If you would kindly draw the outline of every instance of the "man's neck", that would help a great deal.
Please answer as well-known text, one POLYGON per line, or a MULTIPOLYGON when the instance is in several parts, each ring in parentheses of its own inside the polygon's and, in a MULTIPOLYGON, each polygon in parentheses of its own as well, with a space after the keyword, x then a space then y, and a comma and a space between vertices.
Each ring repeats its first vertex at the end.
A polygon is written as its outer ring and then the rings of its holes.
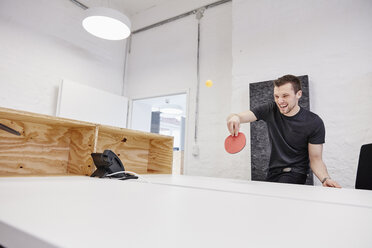
POLYGON ((291 117, 297 114, 300 110, 300 106, 298 105, 296 105, 291 111, 285 114, 284 115, 288 117, 291 117))

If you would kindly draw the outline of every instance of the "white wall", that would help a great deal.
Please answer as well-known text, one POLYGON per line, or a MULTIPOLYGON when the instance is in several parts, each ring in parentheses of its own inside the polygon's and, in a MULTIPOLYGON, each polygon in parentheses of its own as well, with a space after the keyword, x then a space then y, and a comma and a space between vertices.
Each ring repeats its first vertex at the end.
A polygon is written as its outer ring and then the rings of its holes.
POLYGON ((241 0, 233 0, 233 79, 232 110, 236 112, 245 109, 249 102, 248 96, 248 83, 274 79, 285 74, 309 75, 310 85, 310 109, 324 119, 326 130, 326 142, 323 156, 332 177, 345 187, 354 187, 360 146, 365 143, 372 143, 372 48, 372 1, 364 0, 351 1, 347 0, 315 0, 311 1, 303 0, 253 0, 249 1, 241 0))
POLYGON ((128 96, 135 97, 154 95, 159 95, 165 92, 187 89, 191 85, 196 85, 196 48, 197 32, 196 21, 193 15, 189 17, 149 30, 135 34, 131 37, 131 43, 126 74, 125 90, 128 96))
POLYGON ((64 79, 59 89, 58 101, 57 106, 56 116, 65 118, 78 120, 117 127, 126 128, 128 103, 128 98, 92 87, 64 79))
MULTIPOLYGON (((194 137, 196 80, 196 66, 197 22, 194 15, 133 36, 131 53, 128 63, 128 72, 125 85, 125 95, 131 97, 158 95, 190 89, 189 121, 187 128, 186 174, 225 177, 250 178, 250 160, 249 145, 238 155, 227 155, 223 149, 223 142, 228 133, 225 126, 225 119, 228 113, 246 110, 249 104, 248 83, 277 78, 286 73, 310 76, 311 110, 323 117, 327 130, 324 158, 331 175, 345 187, 353 187, 360 145, 372 142, 372 132, 370 126, 372 119, 372 52, 370 48, 372 43, 372 2, 368 0, 311 0, 233 0, 233 2, 207 10, 201 22, 201 71, 200 108, 198 140, 200 154, 197 158, 191 155, 194 137), (204 83, 208 78, 215 82, 213 88, 205 88, 204 83)), ((122 94, 125 41, 114 42, 98 39, 87 34, 79 24, 83 10, 66 0, 1 0, 0 5, 0 106, 54 115, 56 107, 58 87, 62 79, 68 79, 113 93, 122 94)), ((134 30, 212 2, 213 0, 193 0, 180 3, 170 1, 132 16, 134 30)), ((242 128, 249 140, 249 124, 242 128)))
POLYGON ((0 0, 0 49, 1 53, 0 60, 0 107, 18 109, 52 115, 55 115, 58 93, 58 87, 63 79, 68 79, 113 93, 122 95, 123 80, 125 45, 125 41, 106 41, 92 36, 83 29, 80 23, 84 11, 69 1, 63 0, 35 0, 31 1, 23 0, 0 0))
MULTIPOLYGON (((226 125, 226 118, 230 112, 231 93, 232 53, 232 3, 227 3, 222 5, 206 10, 201 21, 200 62, 200 73, 201 83, 200 88, 198 134, 199 157, 194 157, 191 153, 187 153, 188 159, 187 169, 186 172, 191 175, 196 175, 220 177, 245 178, 250 178, 249 170, 250 164, 236 163, 235 159, 240 158, 245 156, 246 150, 239 154, 233 155, 227 153, 224 149, 224 140, 229 135, 226 125), (205 83, 208 79, 212 80, 213 84, 211 88, 206 87, 205 83)), ((193 140, 193 136, 188 136, 189 140, 193 140)))
MULTIPOLYGON (((232 165, 231 156, 224 151, 224 140, 228 134, 226 127, 225 119, 230 111, 232 57, 231 52, 231 25, 232 21, 231 12, 231 3, 228 3, 206 10, 201 21, 200 64, 200 75, 201 83, 200 88, 198 133, 197 144, 199 148, 199 156, 192 156, 192 150, 194 143, 197 76, 196 72, 197 42, 197 21, 194 15, 133 35, 131 45, 131 50, 128 60, 127 77, 125 83, 125 91, 128 97, 143 97, 160 95, 190 89, 188 112, 189 116, 186 133, 187 137, 185 152, 186 164, 186 174, 210 176, 248 178, 249 164, 239 165, 232 165), (208 89, 204 84, 207 79, 211 79, 215 85, 208 89)), ((157 20, 162 19, 159 13, 163 13, 164 5, 157 8, 140 16, 145 20, 157 20)), ((185 8, 183 13, 192 9, 185 8)), ((134 20, 134 26, 142 26, 137 24, 134 20)))

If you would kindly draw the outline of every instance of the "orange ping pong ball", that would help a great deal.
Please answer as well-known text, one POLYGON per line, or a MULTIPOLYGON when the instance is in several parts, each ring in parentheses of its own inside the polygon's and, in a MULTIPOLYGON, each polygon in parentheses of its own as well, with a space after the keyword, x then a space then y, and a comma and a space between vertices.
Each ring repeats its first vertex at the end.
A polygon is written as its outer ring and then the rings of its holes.
POLYGON ((212 87, 213 83, 211 80, 207 80, 205 83, 205 84, 208 88, 212 87))

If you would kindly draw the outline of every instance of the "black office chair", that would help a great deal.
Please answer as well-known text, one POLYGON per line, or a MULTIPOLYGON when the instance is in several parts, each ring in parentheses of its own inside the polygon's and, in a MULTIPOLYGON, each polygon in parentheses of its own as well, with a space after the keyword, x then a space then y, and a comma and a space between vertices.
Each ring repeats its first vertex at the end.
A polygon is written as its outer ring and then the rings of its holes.
POLYGON ((372 190, 372 144, 366 144, 361 147, 358 166, 355 188, 358 189, 365 189, 372 190))

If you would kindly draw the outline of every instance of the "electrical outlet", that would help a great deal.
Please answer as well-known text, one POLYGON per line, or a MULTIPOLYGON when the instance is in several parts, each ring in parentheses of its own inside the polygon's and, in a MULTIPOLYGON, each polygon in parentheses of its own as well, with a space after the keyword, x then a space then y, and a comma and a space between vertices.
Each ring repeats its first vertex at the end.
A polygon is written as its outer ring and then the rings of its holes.
POLYGON ((194 144, 193 147, 192 153, 194 156, 198 156, 199 154, 199 148, 198 144, 194 144))

